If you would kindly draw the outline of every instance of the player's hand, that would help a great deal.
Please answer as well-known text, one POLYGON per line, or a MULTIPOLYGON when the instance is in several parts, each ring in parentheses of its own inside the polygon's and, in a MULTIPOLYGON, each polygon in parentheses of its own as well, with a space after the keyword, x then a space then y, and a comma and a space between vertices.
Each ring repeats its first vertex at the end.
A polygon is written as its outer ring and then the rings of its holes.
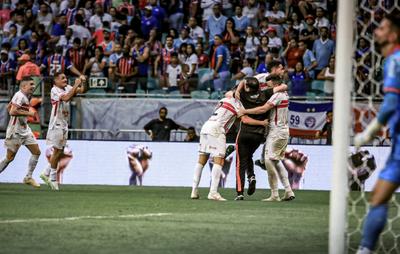
POLYGON ((240 100, 240 93, 237 89, 234 94, 235 99, 240 100))
POLYGON ((81 75, 80 74, 79 79, 81 79, 82 83, 86 82, 86 76, 85 75, 81 75))
POLYGON ((267 120, 266 118, 263 122, 265 123, 262 125, 267 126, 269 125, 269 123, 268 118, 267 120))
POLYGON ((365 131, 361 133, 359 133, 357 134, 354 139, 354 146, 358 149, 362 146, 370 142, 370 141, 374 138, 365 131))
POLYGON ((74 85, 75 86, 80 86, 82 82, 83 81, 79 78, 77 78, 76 80, 75 78, 74 85))
POLYGON ((242 108, 240 110, 239 108, 238 115, 236 116, 240 117, 244 115, 246 115, 246 110, 242 108))

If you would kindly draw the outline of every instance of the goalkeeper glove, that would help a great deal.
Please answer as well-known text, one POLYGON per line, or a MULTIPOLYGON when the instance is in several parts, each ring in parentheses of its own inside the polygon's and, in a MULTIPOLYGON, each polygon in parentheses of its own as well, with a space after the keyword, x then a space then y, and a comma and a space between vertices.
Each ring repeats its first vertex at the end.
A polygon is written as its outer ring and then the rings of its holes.
POLYGON ((363 132, 356 135, 354 139, 354 144, 356 148, 359 148, 364 145, 370 142, 381 129, 383 126, 378 121, 376 117, 367 127, 363 132))

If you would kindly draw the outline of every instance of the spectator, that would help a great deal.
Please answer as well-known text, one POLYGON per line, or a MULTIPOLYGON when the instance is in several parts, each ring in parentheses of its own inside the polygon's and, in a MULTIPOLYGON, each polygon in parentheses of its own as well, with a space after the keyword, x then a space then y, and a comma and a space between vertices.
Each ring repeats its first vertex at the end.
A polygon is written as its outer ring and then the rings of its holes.
POLYGON ((136 60, 138 67, 137 84, 140 85, 141 89, 145 91, 147 91, 147 80, 149 67, 148 64, 150 55, 150 51, 148 47, 144 44, 144 39, 139 37, 135 39, 135 43, 133 48, 132 51, 132 55, 135 60, 136 60))
POLYGON ((298 62, 302 61, 303 53, 304 53, 303 50, 298 47, 297 42, 295 38, 294 38, 292 39, 291 39, 288 45, 282 54, 286 61, 288 69, 293 71, 298 62))
POLYGON ((231 65, 230 72, 232 73, 236 73, 241 70, 242 64, 242 62, 245 58, 245 46, 246 42, 245 38, 241 38, 239 39, 238 48, 232 53, 231 57, 232 61, 231 60, 231 65))
POLYGON ((40 67, 30 61, 31 57, 27 54, 23 54, 19 59, 18 57, 19 64, 20 66, 17 73, 16 79, 17 81, 21 81, 24 77, 31 76, 40 76, 40 67))
POLYGON ((51 25, 53 20, 53 16, 51 12, 49 12, 49 7, 46 3, 42 3, 40 6, 40 11, 37 16, 37 22, 45 26, 45 31, 48 33, 52 32, 51 31, 51 25))
POLYGON ((260 38, 262 36, 267 36, 268 31, 269 27, 269 23, 267 18, 265 17, 261 20, 259 30, 259 34, 260 38))
POLYGON ((100 44, 99 46, 103 48, 104 55, 107 59, 108 61, 108 58, 112 53, 114 50, 115 44, 113 40, 111 38, 111 32, 109 29, 105 28, 104 30, 103 28, 104 39, 100 44))
POLYGON ((75 16, 77 12, 76 3, 76 1, 74 0, 68 0, 68 7, 61 11, 61 15, 65 16, 66 18, 66 25, 68 26, 73 25, 73 24, 75 20, 75 16))
POLYGON ((314 41, 317 39, 318 35, 318 29, 314 27, 315 20, 313 16, 312 15, 308 15, 305 20, 306 22, 306 28, 302 29, 300 35, 300 40, 303 40, 306 44, 308 49, 312 49, 313 47, 314 41))
POLYGON ((73 65, 80 73, 84 73, 84 69, 86 56, 86 52, 85 48, 81 46, 81 41, 79 38, 75 38, 73 41, 73 46, 67 51, 66 55, 69 60, 73 65))
POLYGON ((271 48, 275 48, 279 51, 281 49, 282 45, 282 40, 277 35, 277 31, 273 28, 269 28, 267 31, 267 35, 269 38, 269 45, 268 45, 271 50, 271 48))
POLYGON ((197 56, 195 48, 193 44, 188 44, 186 50, 186 54, 185 65, 186 63, 189 67, 189 78, 193 78, 197 80, 198 66, 198 56, 197 56))
MULTIPOLYGON (((109 79, 113 82, 115 81, 115 72, 117 67, 117 63, 120 58, 122 58, 123 54, 122 47, 120 43, 115 43, 114 51, 113 52, 110 56, 109 60, 109 64, 108 75, 109 79)), ((130 51, 130 48, 131 47, 127 46, 128 50, 128 55, 130 51)))
POLYGON ((182 9, 181 7, 183 4, 181 0, 171 0, 169 4, 167 12, 169 17, 169 21, 170 27, 171 27, 179 31, 180 30, 182 29, 184 14, 182 13, 182 9))
POLYGON ((227 18, 221 14, 221 5, 216 3, 213 7, 213 15, 210 16, 207 21, 206 26, 206 36, 208 40, 208 41, 212 41, 216 35, 221 34, 224 30, 227 18))
POLYGON ((71 48, 73 44, 73 32, 71 28, 67 28, 66 31, 65 35, 60 36, 60 38, 57 44, 57 46, 63 47, 62 48, 63 50, 62 54, 65 55, 67 51, 67 50, 71 48))
POLYGON ((258 10, 257 5, 255 0, 248 0, 247 4, 243 9, 243 15, 247 17, 249 21, 249 25, 253 27, 258 27, 258 18, 257 13, 258 15, 258 10))
POLYGON ((165 25, 168 21, 166 14, 166 11, 162 7, 157 4, 158 1, 156 0, 148 0, 149 3, 152 8, 152 16, 156 18, 158 22, 160 30, 162 27, 164 23, 165 25))
POLYGON ((269 72, 268 68, 268 64, 274 60, 272 54, 268 53, 265 57, 265 61, 258 65, 257 70, 256 68, 256 73, 259 74, 263 73, 267 73, 269 72))
POLYGON ((300 61, 296 63, 295 68, 293 71, 289 72, 289 76, 291 83, 291 95, 294 96, 306 96, 306 94, 308 90, 309 82, 308 84, 309 78, 308 73, 304 69, 303 63, 300 61))
POLYGON ((179 89, 181 94, 190 94, 190 85, 189 78, 190 80, 189 71, 189 65, 185 64, 182 64, 181 67, 181 73, 179 77, 178 82, 179 89))
POLYGON ((48 42, 53 43, 57 43, 62 35, 65 35, 67 24, 66 26, 67 19, 65 15, 61 15, 57 17, 58 22, 52 26, 51 35, 52 36, 51 40, 48 42))
POLYGON ((269 40, 268 36, 261 36, 261 43, 258 47, 256 55, 256 59, 255 66, 258 67, 263 61, 264 63, 265 58, 269 51, 268 44, 269 44, 269 40))
POLYGON ((243 15, 243 11, 242 6, 238 5, 235 8, 235 16, 233 16, 233 21, 234 19, 236 29, 242 37, 245 33, 245 31, 250 24, 248 17, 243 15))
POLYGON ((186 51, 187 45, 186 43, 182 43, 180 47, 179 48, 178 53, 178 57, 179 63, 183 64, 185 62, 187 55, 186 51))
POLYGON ((299 36, 299 30, 295 29, 293 25, 293 20, 289 18, 289 19, 286 20, 286 26, 284 32, 283 39, 284 37, 284 44, 287 45, 289 43, 290 39, 294 38, 298 38, 299 36))
POLYGON ((167 87, 167 78, 165 74, 167 74, 167 67, 171 62, 171 57, 173 53, 177 53, 177 51, 173 46, 173 37, 169 35, 167 35, 165 44, 163 48, 161 50, 161 58, 158 60, 161 62, 156 65, 160 64, 161 68, 160 77, 161 87, 167 87))
POLYGON ((145 37, 143 38, 148 38, 150 33, 150 30, 154 28, 160 28, 160 25, 157 20, 152 14, 152 7, 150 6, 146 6, 145 9, 143 17, 142 15, 141 23, 141 27, 142 35, 145 37))
POLYGON ((167 117, 168 112, 167 108, 163 107, 162 106, 159 110, 159 118, 152 120, 144 126, 144 128, 145 132, 149 135, 152 141, 167 141, 167 143, 170 139, 170 136, 171 130, 176 129, 187 130, 186 128, 176 123, 171 119, 167 117))
POLYGON ((327 145, 332 145, 332 136, 333 118, 333 113, 332 111, 328 111, 326 114, 326 122, 323 127, 322 130, 317 132, 316 134, 316 138, 321 138, 321 136, 326 136, 327 139, 326 144, 327 145))
POLYGON ((306 47, 306 43, 304 41, 300 41, 298 44, 300 50, 301 49, 303 51, 303 55, 302 58, 305 70, 306 71, 307 71, 311 79, 315 79, 315 66, 316 68, 318 64, 314 55, 313 52, 306 47))
POLYGON ((239 39, 240 36, 238 32, 235 28, 235 23, 233 19, 232 18, 228 18, 225 25, 225 28, 221 35, 222 35, 224 44, 232 51, 236 49, 239 39))
POLYGON ((184 142, 194 142, 198 143, 199 141, 199 136, 197 136, 196 131, 194 127, 189 127, 187 130, 187 134, 184 140, 184 142))
POLYGON ((116 78, 118 78, 120 82, 120 87, 118 88, 123 88, 126 92, 131 93, 136 93, 137 89, 137 82, 135 82, 135 76, 136 76, 138 72, 138 68, 136 64, 136 62, 134 58, 130 56, 130 49, 128 45, 124 45, 122 57, 117 60, 116 65, 117 67, 115 73, 116 78))
POLYGON ((112 17, 108 13, 104 13, 103 7, 101 4, 97 3, 95 5, 95 15, 91 16, 89 21, 89 25, 92 32, 94 32, 99 29, 103 27, 103 22, 107 21, 110 24, 112 21, 112 17))
POLYGON ((166 87, 169 93, 170 92, 179 90, 178 85, 178 81, 180 76, 182 72, 182 68, 180 64, 179 65, 178 54, 176 53, 172 53, 171 55, 170 62, 167 66, 166 73, 165 72, 167 79, 166 87))
POLYGON ((10 27, 11 25, 15 25, 16 23, 16 18, 17 10, 16 12, 15 10, 10 12, 10 20, 5 23, 3 27, 3 32, 5 37, 9 37, 8 36, 10 32, 10 27))
POLYGON ((300 19, 299 18, 298 14, 295 12, 293 12, 291 16, 291 19, 293 23, 293 28, 298 31, 301 32, 301 31, 304 27, 304 26, 300 19))
POLYGON ((190 17, 189 20, 188 25, 190 29, 189 35, 193 42, 195 44, 199 42, 203 42, 203 41, 205 38, 204 29, 197 25, 197 21, 195 17, 190 17))
POLYGON ((207 22, 209 18, 209 17, 213 15, 213 8, 216 3, 221 3, 221 1, 211 0, 201 0, 201 2, 200 6, 203 11, 202 19, 203 23, 203 27, 206 27, 207 22))
POLYGON ((359 61, 367 54, 369 53, 370 48, 369 43, 365 38, 361 37, 358 41, 357 45, 356 56, 356 60, 359 61))
POLYGON ((192 39, 189 36, 190 28, 187 26, 185 26, 185 27, 181 29, 180 36, 176 39, 174 41, 174 48, 180 48, 181 44, 184 43, 186 44, 193 43, 192 39))
POLYGON ((334 54, 335 49, 335 45, 333 41, 328 38, 329 35, 327 27, 322 27, 320 30, 320 38, 314 42, 313 49, 318 64, 314 71, 318 72, 320 71, 324 68, 328 66, 330 60, 329 59, 332 54, 334 54))
POLYGON ((236 80, 238 82, 236 82, 238 85, 239 81, 240 81, 247 77, 252 77, 254 74, 254 72, 252 68, 250 63, 251 61, 251 59, 244 59, 243 62, 242 66, 243 68, 237 73, 232 77, 232 80, 236 80))
POLYGON ((325 11, 322 7, 318 7, 316 10, 316 18, 314 26, 318 29, 322 29, 320 28, 325 27, 329 28, 330 27, 330 23, 328 19, 325 16, 325 11))
POLYGON ((127 10, 127 14, 132 17, 133 16, 135 15, 135 10, 136 10, 134 5, 133 4, 132 5, 130 0, 123 0, 121 4, 117 7, 118 11, 121 12, 123 8, 127 10))
POLYGON ((279 1, 275 1, 275 2, 272 6, 271 10, 267 11, 265 15, 266 18, 268 18, 269 24, 270 27, 274 28, 277 32, 278 35, 281 36, 283 35, 282 25, 285 21, 286 20, 284 12, 280 10, 280 3, 279 1))
POLYGON ((73 38, 79 38, 83 44, 84 48, 85 47, 88 45, 88 41, 91 37, 91 34, 89 30, 85 27, 84 18, 79 14, 78 13, 75 17, 75 22, 74 24, 67 27, 73 31, 73 38))
POLYGON ((204 52, 203 45, 202 43, 197 43, 196 46, 196 52, 199 60, 198 65, 199 68, 207 68, 209 63, 209 56, 204 52))
POLYGON ((8 56, 8 51, 7 51, 3 49, 0 53, 0 89, 8 91, 12 93, 12 90, 13 78, 15 74, 16 65, 14 61, 10 60, 8 56))
POLYGON ((9 27, 9 31, 8 36, 3 38, 2 44, 5 43, 9 43, 11 46, 11 48, 14 52, 18 47, 18 43, 20 39, 20 38, 17 34, 17 27, 15 24, 11 24, 9 27))
POLYGON ((19 57, 23 55, 24 54, 29 52, 28 43, 28 42, 25 38, 21 38, 18 43, 18 47, 15 53, 17 58, 18 57, 19 57))
POLYGON ((319 80, 324 80, 324 92, 325 94, 330 96, 333 95, 334 89, 335 66, 335 58, 332 56, 329 61, 329 65, 323 69, 322 70, 318 75, 317 78, 319 80))
POLYGON ((156 77, 159 73, 159 69, 161 68, 160 63, 161 59, 162 45, 158 38, 158 33, 156 28, 154 28, 150 31, 149 40, 145 43, 149 50, 149 55, 150 55, 149 59, 149 63, 151 68, 150 72, 152 77, 156 77))
POLYGON ((215 49, 213 55, 211 59, 211 68, 213 69, 214 85, 214 90, 219 91, 223 91, 227 89, 226 85, 230 78, 229 66, 230 62, 230 56, 229 51, 223 43, 221 34, 214 36, 214 41, 215 49))
POLYGON ((80 76, 81 74, 73 65, 68 58, 63 55, 63 49, 60 45, 55 48, 54 54, 48 56, 44 58, 43 62, 41 65, 42 73, 46 73, 46 76, 51 76, 52 78, 56 72, 60 72, 64 73, 68 70, 73 74, 77 75, 75 76, 80 76))
POLYGON ((248 26, 246 30, 246 34, 245 38, 246 42, 245 45, 245 49, 246 55, 245 53, 245 58, 252 59, 256 59, 257 50, 260 43, 259 39, 255 36, 254 30, 252 26, 248 26))
POLYGON ((92 77, 104 77, 104 70, 107 61, 105 57, 104 59, 103 48, 101 47, 96 47, 94 57, 91 57, 86 63, 84 67, 84 72, 85 74, 88 70, 89 72, 89 76, 92 77))

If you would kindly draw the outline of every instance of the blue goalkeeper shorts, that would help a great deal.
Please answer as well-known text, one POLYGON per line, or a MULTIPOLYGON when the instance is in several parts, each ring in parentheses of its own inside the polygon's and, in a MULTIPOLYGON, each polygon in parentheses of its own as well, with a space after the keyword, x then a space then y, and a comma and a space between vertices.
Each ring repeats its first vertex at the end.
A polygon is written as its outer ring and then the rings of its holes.
POLYGON ((385 166, 379 175, 379 179, 380 179, 396 184, 400 185, 400 160, 394 159, 392 155, 391 155, 387 161, 385 166))

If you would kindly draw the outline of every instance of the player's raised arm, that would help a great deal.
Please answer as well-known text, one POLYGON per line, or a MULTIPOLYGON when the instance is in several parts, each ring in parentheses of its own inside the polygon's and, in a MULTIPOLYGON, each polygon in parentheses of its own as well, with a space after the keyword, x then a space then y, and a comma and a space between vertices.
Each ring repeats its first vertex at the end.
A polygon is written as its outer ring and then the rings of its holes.
POLYGON ((71 90, 68 91, 68 92, 61 95, 60 98, 63 101, 70 101, 77 92, 80 87, 80 86, 82 82, 80 78, 78 78, 77 80, 76 78, 74 85, 71 90))
POLYGON ((11 104, 9 112, 10 116, 34 116, 35 114, 34 112, 25 110, 23 109, 19 106, 15 104, 11 104))

